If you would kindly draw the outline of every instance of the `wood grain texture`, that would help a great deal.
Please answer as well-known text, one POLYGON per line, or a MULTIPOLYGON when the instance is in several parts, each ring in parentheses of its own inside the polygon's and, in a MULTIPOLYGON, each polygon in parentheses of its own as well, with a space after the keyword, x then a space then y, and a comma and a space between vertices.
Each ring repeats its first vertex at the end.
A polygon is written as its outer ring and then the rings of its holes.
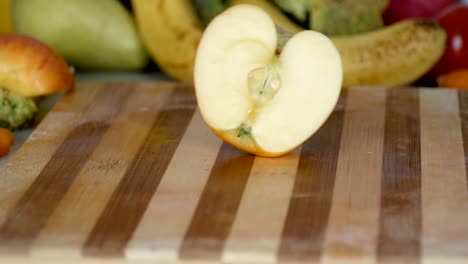
POLYGON ((95 92, 100 88, 90 89, 87 86, 79 87, 79 92, 87 95, 83 97, 68 97, 69 104, 64 105, 60 108, 60 112, 52 112, 45 117, 43 121, 34 131, 8 164, 0 172, 0 184, 1 188, 0 195, 0 225, 4 223, 8 213, 15 205, 49 160, 55 151, 60 145, 69 132, 79 121, 83 111, 86 109, 93 99, 95 92))
POLYGON ((221 140, 213 134, 203 121, 200 112, 196 111, 174 155, 172 160, 167 169, 155 194, 151 200, 145 213, 126 251, 128 259, 151 259, 159 261, 177 261, 179 250, 202 192, 221 146, 221 140), (156 218, 158 224, 154 223, 156 218))
POLYGON ((468 215, 468 193, 466 189, 466 172, 463 145, 463 139, 460 120, 457 93, 452 90, 420 90, 421 131, 422 193, 422 212, 423 220, 422 224, 424 263, 441 263, 464 258, 468 258, 468 227, 467 223, 468 215), (447 216, 450 216, 450 224, 447 223, 447 216))
MULTIPOLYGON (((78 113, 85 109, 92 102, 93 102, 96 95, 105 85, 101 83, 97 82, 95 83, 91 82, 89 83, 81 83, 78 87, 73 90, 68 91, 63 93, 63 96, 56 103, 51 111, 52 113, 61 112, 65 112, 78 113)), ((126 85, 124 83, 115 83, 114 86, 126 85)))
POLYGON ((329 119, 317 133, 289 155, 271 159, 252 156, 224 144, 209 130, 196 107, 193 87, 179 83, 92 83, 79 85, 77 90, 64 96, 0 174, 0 249, 0 263, 329 263, 467 263, 468 182, 467 178, 468 94, 451 90, 394 89, 355 87, 346 90, 329 119), (66 167, 61 174, 49 168, 66 167), (86 141, 78 140, 84 132, 89 134, 86 141))
MULTIPOLYGON (((31 254, 38 256, 80 256, 82 247, 110 197, 123 176, 127 168, 151 129, 147 124, 153 122, 171 90, 171 87, 157 87, 153 85, 143 85, 138 88, 138 92, 132 93, 112 123, 105 136, 96 148, 68 191, 59 204, 40 233, 31 250, 31 254)), ((117 85, 111 89, 122 89, 121 85, 117 85)))
POLYGON ((158 115, 143 146, 135 157, 119 184, 116 188, 93 229, 84 246, 83 253, 89 256, 124 256, 124 250, 160 182, 163 175, 185 131, 186 127, 191 119, 195 108, 195 100, 191 91, 180 87, 176 87, 158 115))
POLYGON ((380 192, 382 172, 382 165, 385 115, 385 105, 386 93, 385 89, 379 89, 371 90, 356 88, 348 91, 345 115, 334 188, 330 215, 326 233, 324 251, 322 257, 322 263, 339 263, 346 260, 355 263, 376 263, 376 248, 379 224, 380 192))
POLYGON ((300 147, 280 159, 276 159, 256 157, 234 222, 224 248, 224 253, 222 259, 224 263, 275 263, 277 258, 276 253, 279 247, 282 229, 286 216, 289 200, 290 200, 295 178, 301 150, 300 147))
POLYGON ((316 262, 320 260, 323 244, 325 231, 327 226, 332 197, 342 129, 346 98, 346 92, 341 96, 334 111, 319 131, 303 144, 292 195, 289 205, 286 221, 282 233, 282 239, 279 250, 279 261, 297 261, 316 262))
POLYGON ((22 197, 8 215, 0 230, 0 248, 9 252, 16 251, 23 252, 29 249, 30 245, 45 224, 48 218, 59 202, 73 183, 77 175, 81 170, 86 162, 87 158, 94 150, 96 146, 110 126, 110 122, 120 110, 119 106, 131 90, 122 89, 110 95, 104 90, 97 94, 97 100, 90 105, 77 126, 70 132, 31 185, 25 192, 22 197))
POLYGON ((419 263, 421 252, 421 165, 420 138, 419 105, 418 90, 414 89, 388 90, 387 96, 383 161, 380 214, 380 226, 378 246, 378 258, 380 263, 419 263))
POLYGON ((238 207, 254 160, 254 156, 240 151, 224 143, 220 150, 200 199, 182 243, 179 254, 181 259, 196 259, 216 261, 220 260, 225 241, 229 233, 237 212, 238 207))
MULTIPOLYGON (((465 163, 466 171, 467 178, 468 176, 468 92, 466 91, 460 90, 458 91, 459 105, 459 113, 461 120, 461 125, 463 141, 463 145, 465 156, 465 163)), ((467 179, 467 191, 468 189, 468 178, 467 179)))

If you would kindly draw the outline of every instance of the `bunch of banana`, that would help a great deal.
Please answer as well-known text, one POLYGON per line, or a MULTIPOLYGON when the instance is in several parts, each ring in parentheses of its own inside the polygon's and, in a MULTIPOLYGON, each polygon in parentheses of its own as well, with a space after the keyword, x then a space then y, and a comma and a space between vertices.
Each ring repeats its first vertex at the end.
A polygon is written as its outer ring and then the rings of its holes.
POLYGON ((190 0, 132 0, 132 5, 142 40, 153 59, 163 71, 175 79, 188 82, 192 82, 193 78, 193 66, 197 47, 203 32, 203 27, 190 0))
MULTIPOLYGON (((388 26, 376 28, 367 32, 343 36, 329 36, 339 50, 342 59, 344 72, 343 86, 372 85, 399 86, 409 84, 424 75, 438 60, 442 55, 445 48, 446 32, 433 21, 413 19, 396 23, 388 26)), ((162 69, 175 79, 188 82, 193 82, 193 67, 197 46, 207 21, 201 21, 202 16, 197 11, 196 5, 202 4, 203 0, 132 0, 132 4, 142 37, 153 58, 162 69)), ((231 0, 229 5, 244 4, 256 5, 269 13, 277 25, 283 29, 293 33, 305 29, 294 20, 285 15, 282 10, 267 0, 231 0)), ((209 20, 214 16, 208 13, 203 16, 209 20)), ((215 8, 213 12, 222 12, 223 8, 215 8)), ((301 15, 300 9, 290 9, 301 15)), ((221 5, 226 1, 219 0, 221 5)))

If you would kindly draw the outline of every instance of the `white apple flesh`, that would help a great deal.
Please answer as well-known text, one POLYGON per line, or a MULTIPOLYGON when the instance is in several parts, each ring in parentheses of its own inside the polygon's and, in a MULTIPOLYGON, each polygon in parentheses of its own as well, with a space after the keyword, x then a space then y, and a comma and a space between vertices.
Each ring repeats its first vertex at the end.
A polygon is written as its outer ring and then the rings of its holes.
POLYGON ((198 106, 207 125, 220 137, 235 147, 262 156, 279 156, 288 152, 300 145, 318 130, 332 112, 340 93, 342 82, 342 66, 339 53, 331 41, 323 34, 313 31, 303 31, 285 40, 279 32, 271 18, 259 8, 248 5, 237 5, 227 10, 218 16, 210 23, 205 31, 198 48, 195 64, 194 79, 198 106))

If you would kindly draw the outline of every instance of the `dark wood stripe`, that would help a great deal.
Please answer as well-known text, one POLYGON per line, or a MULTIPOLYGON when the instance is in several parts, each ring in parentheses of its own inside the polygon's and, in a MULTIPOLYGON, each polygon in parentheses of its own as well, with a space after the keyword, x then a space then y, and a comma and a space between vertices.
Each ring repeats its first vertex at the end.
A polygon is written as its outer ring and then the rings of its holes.
MULTIPOLYGON (((468 184, 468 92, 463 90, 459 90, 458 93, 459 105, 459 109, 461 121, 462 134, 463 140, 463 144, 465 160, 465 166, 467 173, 467 184, 468 184)), ((467 189, 468 189, 468 185, 467 185, 467 189)))
POLYGON ((164 173, 193 115, 196 105, 193 90, 181 87, 177 87, 170 96, 152 125, 152 128, 144 144, 135 157, 109 201, 87 240, 82 253, 88 256, 123 256, 124 250, 146 209, 159 184, 164 173))
POLYGON ((68 190, 109 127, 113 118, 117 115, 121 105, 128 96, 131 89, 120 87, 111 92, 109 88, 100 90, 97 96, 87 109, 78 125, 70 132, 31 185, 26 191, 6 218, 5 222, 0 228, 0 250, 14 251, 16 253, 24 253, 28 251, 30 246, 60 201, 68 190))
POLYGON ((380 263, 419 263, 421 253, 421 231, 422 219, 421 196, 421 164, 420 141, 419 98, 418 89, 401 89, 397 90, 388 90, 386 109, 385 131, 381 191, 381 202, 379 232, 377 254, 380 263))
POLYGON ((235 149, 227 144, 223 144, 221 148, 199 202, 179 252, 181 259, 216 260, 220 260, 224 244, 230 231, 238 209, 242 195, 254 161, 254 156, 235 149))
POLYGON ((323 246, 325 232, 330 211, 339 150, 345 109, 346 91, 344 91, 341 96, 334 111, 323 126, 310 139, 304 143, 299 161, 295 183, 282 235, 282 238, 279 250, 279 259, 283 261, 306 261, 308 262, 319 261, 323 246))

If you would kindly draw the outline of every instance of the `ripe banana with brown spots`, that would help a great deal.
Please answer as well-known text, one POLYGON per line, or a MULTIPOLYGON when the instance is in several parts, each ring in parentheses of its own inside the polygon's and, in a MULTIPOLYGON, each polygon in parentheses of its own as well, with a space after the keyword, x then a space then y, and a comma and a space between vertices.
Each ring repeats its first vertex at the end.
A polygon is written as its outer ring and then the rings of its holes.
POLYGON ((378 85, 390 87, 395 86, 407 85, 418 79, 431 69, 442 55, 445 49, 446 37, 445 31, 436 23, 429 20, 413 19, 399 22, 378 30, 373 31, 358 35, 346 37, 333 37, 332 40, 339 51, 342 58, 344 73, 343 86, 363 85, 378 85))
MULTIPOLYGON (((373 31, 351 36, 331 37, 331 39, 339 51, 342 59, 344 75, 343 86, 372 85, 378 85, 390 87, 410 84, 426 73, 438 60, 444 52, 446 40, 446 33, 437 23, 427 20, 413 19, 399 22, 373 31)), ((193 82, 193 65, 198 44, 204 29, 190 0, 131 0, 143 40, 153 58, 163 71, 175 79, 188 82, 193 82)), ((295 25, 278 9, 266 0, 236 0, 232 4, 252 4, 260 7, 269 14, 279 26, 294 33, 303 29, 295 25)))
POLYGON ((193 82, 193 68, 196 50, 204 29, 200 22, 192 5, 191 0, 132 0, 132 6, 140 33, 142 39, 152 58, 165 73, 177 80, 188 82, 193 82))

